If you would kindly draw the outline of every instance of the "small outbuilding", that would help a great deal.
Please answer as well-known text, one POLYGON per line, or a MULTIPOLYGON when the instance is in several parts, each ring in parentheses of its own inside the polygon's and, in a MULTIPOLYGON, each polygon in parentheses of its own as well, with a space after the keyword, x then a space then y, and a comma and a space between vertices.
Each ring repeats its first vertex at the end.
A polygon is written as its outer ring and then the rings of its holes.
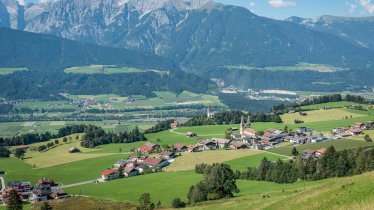
POLYGON ((80 151, 80 149, 76 147, 72 147, 69 149, 69 153, 79 153, 80 151))

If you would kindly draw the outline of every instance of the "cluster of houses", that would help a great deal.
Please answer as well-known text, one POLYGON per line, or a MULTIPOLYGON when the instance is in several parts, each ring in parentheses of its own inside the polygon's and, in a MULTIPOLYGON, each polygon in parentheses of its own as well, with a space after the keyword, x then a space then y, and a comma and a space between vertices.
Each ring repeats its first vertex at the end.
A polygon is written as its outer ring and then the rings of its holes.
POLYGON ((135 155, 130 157, 125 160, 119 160, 113 165, 112 169, 109 169, 102 171, 100 180, 99 178, 97 182, 104 182, 123 177, 130 177, 139 175, 143 174, 147 172, 153 172, 164 167, 169 165, 174 161, 175 153, 176 150, 166 150, 160 153, 159 157, 152 157, 148 155, 159 151, 160 145, 149 142, 147 142, 136 150, 140 156, 135 155))
POLYGON ((344 138, 345 137, 355 136, 363 134, 363 131, 366 130, 373 130, 374 128, 374 122, 368 122, 364 123, 360 122, 356 122, 354 125, 350 126, 347 128, 338 127, 333 129, 333 133, 334 133, 336 137, 344 138))
POLYGON ((32 186, 30 182, 23 182, 13 181, 9 182, 5 189, 1 194, 3 204, 7 204, 9 201, 9 194, 11 190, 15 190, 20 198, 22 202, 27 203, 31 202, 32 203, 54 199, 60 199, 69 197, 69 195, 52 180, 44 178, 39 180, 35 186, 32 186))

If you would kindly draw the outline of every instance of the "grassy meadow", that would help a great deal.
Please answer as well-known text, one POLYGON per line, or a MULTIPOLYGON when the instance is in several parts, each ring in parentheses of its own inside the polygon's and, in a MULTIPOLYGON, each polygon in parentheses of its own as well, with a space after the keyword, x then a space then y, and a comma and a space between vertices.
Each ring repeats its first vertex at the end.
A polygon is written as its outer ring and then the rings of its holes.
POLYGON ((26 71, 29 69, 25 68, 0 68, 0 75, 5 75, 12 74, 16 72, 22 71, 26 71))
MULTIPOLYGON (((300 153, 305 150, 308 149, 312 149, 316 150, 322 148, 322 147, 327 148, 331 146, 335 146, 333 147, 338 151, 340 151, 346 149, 352 149, 362 147, 374 147, 374 143, 373 142, 369 142, 354 140, 344 139, 342 140, 334 140, 315 143, 303 145, 296 145, 295 146, 300 153)), ((268 151, 275 153, 283 155, 288 155, 289 157, 294 146, 295 145, 289 145, 291 146, 285 146, 271 149, 268 151)))
POLYGON ((110 66, 98 65, 91 65, 89 66, 73 67, 65 69, 64 71, 65 73, 84 74, 117 74, 122 73, 120 74, 127 73, 136 73, 153 72, 157 73, 161 75, 167 74, 167 72, 166 71, 154 70, 146 69, 142 69, 127 67, 119 67, 108 65, 110 66))

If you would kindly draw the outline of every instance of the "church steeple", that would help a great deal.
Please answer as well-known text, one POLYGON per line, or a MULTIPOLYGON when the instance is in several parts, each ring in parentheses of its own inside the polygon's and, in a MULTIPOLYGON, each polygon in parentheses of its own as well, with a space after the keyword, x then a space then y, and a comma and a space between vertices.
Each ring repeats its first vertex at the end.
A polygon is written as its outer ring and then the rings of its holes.
POLYGON ((242 114, 241 118, 240 129, 240 134, 243 135, 244 127, 245 127, 244 122, 244 117, 242 114))
POLYGON ((250 114, 248 114, 247 123, 247 128, 250 128, 251 127, 251 123, 250 114))

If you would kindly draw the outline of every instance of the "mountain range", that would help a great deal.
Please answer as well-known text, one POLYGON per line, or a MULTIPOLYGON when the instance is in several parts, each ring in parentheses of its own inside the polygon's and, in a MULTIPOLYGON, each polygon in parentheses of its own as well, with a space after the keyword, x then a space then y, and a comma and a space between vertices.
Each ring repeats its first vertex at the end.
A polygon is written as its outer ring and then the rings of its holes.
MULTIPOLYGON (((21 6, 14 0, 1 0, 0 8, 7 8, 7 14, 3 12, 0 25, 22 30, 53 35, 83 42, 107 46, 124 48, 156 54, 171 59, 177 63, 188 68, 197 70, 201 68, 205 68, 227 65, 267 66, 282 65, 294 65, 300 62, 319 63, 355 68, 371 67, 373 61, 374 53, 370 48, 372 44, 364 42, 360 45, 351 42, 356 39, 356 34, 346 32, 344 36, 336 36, 338 30, 332 30, 326 34, 327 29, 318 29, 305 25, 308 21, 300 21, 304 24, 287 21, 280 21, 258 16, 241 7, 223 5, 206 0, 60 0, 44 3, 21 6)), ((369 19, 360 21, 368 27, 373 23, 369 19)), ((336 22, 336 28, 343 28, 336 22)))
MULTIPOLYGON (((220 4, 207 0, 59 0, 22 6, 15 0, 0 0, 0 27, 11 28, 19 31, 0 30, 1 43, 5 50, 0 55, 0 67, 39 67, 43 70, 60 69, 71 66, 98 64, 109 64, 123 66, 174 70, 182 75, 181 70, 198 74, 204 80, 194 79, 206 91, 210 85, 201 85, 208 79, 222 80, 225 85, 243 88, 303 90, 308 91, 324 90, 339 91, 354 86, 374 86, 374 81, 367 79, 373 76, 374 53, 373 18, 354 18, 325 16, 314 19, 307 19, 292 17, 285 20, 276 20, 256 15, 245 8, 220 4), (301 63, 322 64, 344 69, 345 71, 331 72, 299 71, 270 71, 267 67, 277 66, 282 70, 301 63)), ((190 80, 184 84, 193 89, 190 80)), ((183 83, 183 79, 179 78, 179 82, 183 83)), ((151 91, 149 87, 147 94, 151 91)))

